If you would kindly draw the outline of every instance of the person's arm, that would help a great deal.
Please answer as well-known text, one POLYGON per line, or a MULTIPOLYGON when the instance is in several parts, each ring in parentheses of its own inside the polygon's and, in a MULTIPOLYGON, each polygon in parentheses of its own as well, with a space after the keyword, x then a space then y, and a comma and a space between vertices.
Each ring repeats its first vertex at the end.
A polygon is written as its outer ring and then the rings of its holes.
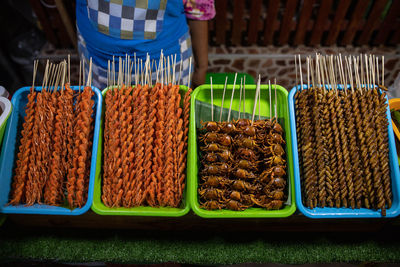
POLYGON ((214 18, 215 14, 215 9, 214 0, 183 0, 185 11, 189 26, 192 44, 192 49, 195 63, 193 76, 192 77, 192 89, 200 85, 205 83, 205 81, 208 65, 208 20, 214 18))
POLYGON ((194 88, 205 83, 205 81, 208 65, 208 21, 204 20, 190 20, 189 18, 188 23, 190 30, 192 44, 192 48, 194 57, 195 64, 192 79, 192 87, 194 88))

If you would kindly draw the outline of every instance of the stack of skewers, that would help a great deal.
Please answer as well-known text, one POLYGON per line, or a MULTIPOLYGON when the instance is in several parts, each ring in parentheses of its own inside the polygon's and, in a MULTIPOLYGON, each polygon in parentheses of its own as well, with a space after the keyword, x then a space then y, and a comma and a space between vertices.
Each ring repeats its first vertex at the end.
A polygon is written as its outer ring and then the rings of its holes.
MULTIPOLYGON (((259 207, 267 209, 281 209, 287 199, 287 190, 285 143, 283 136, 284 132, 277 120, 276 84, 275 87, 275 114, 272 118, 272 87, 269 83, 270 119, 261 119, 259 106, 259 120, 253 120, 257 105, 260 101, 260 77, 257 84, 253 110, 252 119, 241 118, 241 108, 243 103, 243 113, 245 113, 245 82, 241 81, 240 89, 239 114, 237 119, 230 119, 236 83, 235 75, 227 121, 222 121, 222 105, 219 122, 214 121, 212 78, 211 82, 211 121, 204 122, 198 138, 201 152, 201 164, 198 191, 201 207, 209 210, 226 209, 239 211, 252 207, 259 207)), ((225 81, 222 103, 225 95, 226 85, 225 81)))
MULTIPOLYGON (((307 76, 308 90, 301 89, 297 91, 295 97, 297 133, 302 193, 304 205, 311 209, 329 207, 358 209, 363 208, 381 210, 382 215, 386 216, 386 209, 390 209, 392 202, 391 176, 389 162, 387 103, 384 82, 384 70, 382 57, 382 72, 380 76, 379 61, 375 56, 367 55, 356 57, 328 56, 316 55, 315 59, 307 57, 307 76)), ((299 70, 301 81, 301 88, 303 88, 303 80, 301 64, 299 70)))
POLYGON ((119 76, 115 83, 115 62, 109 63, 109 89, 105 96, 104 153, 102 189, 101 199, 106 207, 124 207, 129 208, 141 206, 162 207, 181 207, 185 185, 185 180, 190 100, 191 89, 189 84, 181 105, 180 83, 181 71, 177 80, 175 70, 176 57, 164 57, 162 53, 156 70, 156 80, 153 86, 153 62, 148 55, 143 68, 143 62, 133 61, 128 57, 123 60, 119 59, 119 76), (133 68, 135 72, 133 86, 131 77, 133 68))
POLYGON ((41 88, 35 88, 35 78, 37 70, 38 62, 34 61, 34 70, 32 87, 28 96, 28 102, 25 109, 26 113, 22 127, 20 142, 9 200, 9 204, 14 205, 24 204, 28 206, 35 204, 44 204, 56 206, 69 206, 70 208, 83 207, 87 201, 93 132, 93 92, 91 88, 91 65, 86 85, 82 90, 79 84, 79 91, 74 91, 70 88, 69 77, 69 57, 68 64, 65 60, 59 64, 47 63, 41 88))

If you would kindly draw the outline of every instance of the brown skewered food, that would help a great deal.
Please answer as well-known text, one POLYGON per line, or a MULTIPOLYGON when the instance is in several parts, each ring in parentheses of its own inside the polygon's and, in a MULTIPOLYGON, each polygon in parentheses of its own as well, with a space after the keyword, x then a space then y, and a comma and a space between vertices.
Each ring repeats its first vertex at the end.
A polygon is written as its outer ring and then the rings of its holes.
POLYGON ((343 105, 340 110, 339 121, 339 130, 341 138, 342 149, 345 174, 346 180, 346 184, 347 192, 343 196, 344 198, 348 197, 344 205, 345 207, 349 206, 354 209, 355 207, 354 191, 353 176, 353 170, 352 170, 350 154, 348 147, 349 147, 349 143, 348 138, 351 133, 347 132, 349 131, 348 119, 349 120, 346 116, 346 110, 350 110, 350 102, 348 99, 347 90, 340 92, 339 96, 342 101, 343 105))
MULTIPOLYGON (((391 204, 391 195, 387 132, 387 121, 386 114, 387 106, 384 94, 380 94, 377 89, 358 89, 354 91, 338 91, 338 96, 334 90, 327 91, 327 105, 330 111, 330 119, 331 135, 321 131, 322 136, 331 136, 334 142, 333 147, 325 137, 327 149, 330 153, 330 160, 322 163, 330 165, 331 170, 338 170, 332 172, 332 178, 338 177, 339 185, 332 181, 333 204, 337 207, 368 208, 381 209, 382 215, 385 216, 387 207, 391 204), (333 190, 339 186, 341 191, 333 190)), ((317 127, 319 118, 323 113, 322 108, 314 107, 315 119, 314 131, 317 136, 318 131, 317 127)), ((300 104, 302 94, 298 93, 296 106, 299 120, 304 118, 300 104)), ((318 179, 318 189, 325 189, 328 194, 330 189, 327 183, 328 179, 318 179)), ((298 135, 301 139, 299 143, 305 142, 301 122, 299 122, 300 131, 298 135)), ((318 98, 318 92, 315 99, 323 106, 323 97, 318 98)), ((307 199, 307 190, 303 183, 303 191, 307 199)), ((306 202, 308 207, 313 208, 312 203, 306 202)), ((302 168, 304 168, 304 155, 302 152, 303 161, 302 168)), ((320 198, 318 206, 323 207, 320 198)), ((323 154, 316 151, 316 155, 323 154)))
POLYGON ((330 149, 330 158, 331 158, 330 162, 332 173, 332 183, 333 203, 330 204, 330 207, 336 206, 338 209, 341 205, 340 192, 340 184, 339 186, 340 175, 343 175, 343 166, 341 152, 340 139, 337 120, 337 116, 335 104, 339 103, 338 102, 338 95, 337 91, 331 90, 328 93, 328 104, 330 113, 331 123, 333 138, 334 145, 330 149), (340 166, 341 172, 339 172, 339 164, 340 166))
POLYGON ((370 115, 368 119, 369 123, 366 131, 367 143, 369 158, 370 167, 372 171, 372 187, 371 191, 375 198, 375 201, 372 201, 372 204, 375 209, 382 209, 382 214, 385 214, 385 203, 382 183, 381 178, 382 175, 380 171, 379 164, 378 152, 377 150, 378 146, 376 132, 376 122, 379 120, 376 118, 379 114, 375 108, 374 102, 373 89, 368 89, 364 96, 365 101, 368 99, 368 111, 370 115))
POLYGON ((204 123, 198 138, 201 152, 201 164, 199 186, 200 207, 208 210, 225 209, 240 211, 254 206, 269 209, 280 209, 286 198, 286 171, 285 152, 283 148, 284 142, 282 135, 283 131, 282 127, 277 123, 276 119, 259 120, 252 123, 247 119, 240 119, 233 122, 210 122, 204 123))
POLYGON ((369 144, 373 142, 371 134, 371 130, 369 130, 369 123, 371 115, 368 109, 368 98, 365 92, 359 92, 360 104, 360 111, 362 119, 362 125, 363 131, 359 132, 359 138, 361 141, 361 156, 363 161, 364 175, 365 173, 364 182, 364 196, 365 206, 368 208, 374 208, 375 204, 375 196, 373 188, 373 182, 372 173, 370 168, 369 155, 368 156, 369 144))
POLYGON ((315 121, 315 133, 316 147, 319 147, 316 151, 316 157, 318 168, 318 204, 322 207, 324 207, 326 202, 326 185, 325 187, 326 179, 325 156, 326 147, 325 146, 324 139, 322 138, 323 134, 322 128, 323 122, 321 114, 321 109, 325 107, 323 107, 323 100, 322 89, 318 88, 314 90, 314 101, 313 114, 315 121))
POLYGON ((387 206, 390 209, 392 205, 392 198, 391 183, 390 174, 389 159, 388 134, 387 129, 388 123, 386 115, 387 109, 387 105, 386 94, 383 92, 380 93, 376 90, 375 94, 379 94, 379 106, 378 110, 379 114, 378 133, 377 131, 378 139, 378 145, 379 161, 382 174, 382 178, 384 189, 384 193, 387 206))
POLYGON ((302 167, 304 178, 302 182, 303 186, 305 189, 305 202, 307 206, 312 208, 316 207, 317 203, 317 172, 314 159, 314 133, 312 121, 310 116, 312 111, 311 108, 313 102, 312 89, 310 90, 302 90, 298 95, 296 102, 296 110, 298 109, 299 116, 297 119, 301 131, 298 131, 298 136, 302 161, 302 167))
POLYGON ((357 132, 363 129, 358 129, 357 125, 361 125, 361 116, 358 110, 359 107, 357 95, 354 91, 349 91, 350 96, 346 97, 345 102, 350 101, 351 103, 345 105, 346 109, 345 113, 348 120, 349 146, 351 157, 351 162, 353 169, 354 179, 354 192, 356 205, 357 209, 362 207, 362 201, 364 188, 363 185, 363 173, 360 156, 360 150, 359 146, 357 142, 357 132))
MULTIPOLYGON (((321 126, 323 141, 325 147, 323 151, 325 166, 325 172, 326 178, 325 182, 326 192, 326 204, 331 207, 333 207, 334 201, 333 181, 334 180, 333 176, 333 172, 332 168, 336 166, 331 164, 334 157, 333 153, 334 149, 334 139, 332 135, 332 130, 330 126, 331 118, 330 105, 330 101, 334 100, 330 97, 328 92, 322 89, 322 107, 321 122, 321 126)), ((322 199, 322 203, 325 204, 325 203, 322 199)))
MULTIPOLYGON (((374 119, 376 135, 376 142, 377 148, 376 155, 378 159, 379 170, 379 174, 374 180, 374 184, 375 190, 377 194, 378 200, 377 208, 381 210, 382 215, 385 216, 386 214, 386 207, 387 195, 386 195, 388 191, 384 188, 386 184, 385 178, 383 176, 383 168, 385 168, 385 163, 387 163, 388 156, 381 152, 386 152, 385 145, 385 136, 384 132, 388 133, 379 129, 387 129, 386 121, 381 116, 380 112, 381 104, 379 94, 376 88, 370 89, 370 94, 372 95, 375 118, 374 119), (379 161, 383 159, 383 163, 379 161)), ((388 173, 385 169, 385 173, 389 174, 388 173)), ((387 147, 387 141, 386 144, 387 147)))
MULTIPOLYGON (((386 216, 386 210, 391 204, 392 199, 389 162, 387 108, 386 98, 381 86, 375 86, 375 77, 379 78, 379 63, 371 56, 365 57, 346 57, 343 64, 341 55, 337 57, 329 56, 324 57, 317 54, 315 59, 307 58, 308 94, 313 95, 312 101, 306 102, 303 90, 295 93, 296 120, 302 193, 304 205, 312 209, 317 206, 321 208, 329 207, 358 209, 362 208, 373 209, 380 209, 382 216, 386 216), (313 173, 306 173, 306 154, 303 148, 309 137, 304 134, 307 128, 302 122, 307 115, 311 117, 311 136, 316 144, 313 154, 316 160, 318 167, 316 183, 311 186, 304 181, 311 180, 313 173), (308 199, 312 197, 310 191, 318 189, 318 206, 308 199)), ((301 71, 300 67, 300 77, 303 77, 301 71)))

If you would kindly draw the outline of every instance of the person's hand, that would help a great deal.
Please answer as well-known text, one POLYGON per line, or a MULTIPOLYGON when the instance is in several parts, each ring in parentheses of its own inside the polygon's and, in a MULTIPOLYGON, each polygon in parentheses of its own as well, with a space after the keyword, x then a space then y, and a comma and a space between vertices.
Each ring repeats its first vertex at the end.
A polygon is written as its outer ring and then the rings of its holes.
POLYGON ((197 69, 196 67, 192 77, 192 88, 194 89, 199 86, 204 84, 205 82, 207 70, 207 67, 200 68, 198 67, 197 69))

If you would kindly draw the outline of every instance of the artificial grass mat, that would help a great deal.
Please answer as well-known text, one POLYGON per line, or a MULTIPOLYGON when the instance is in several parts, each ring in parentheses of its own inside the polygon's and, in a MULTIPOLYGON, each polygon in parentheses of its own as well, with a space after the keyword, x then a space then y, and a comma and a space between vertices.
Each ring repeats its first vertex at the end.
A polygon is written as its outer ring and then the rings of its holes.
POLYGON ((252 232, 210 234, 203 232, 192 233, 182 232, 134 231, 67 229, 25 228, 11 229, 3 226, 0 230, 0 261, 31 260, 70 262, 157 263, 168 262, 198 264, 266 263, 267 262, 293 264, 341 262, 400 262, 400 242, 397 238, 399 232, 390 234, 380 232, 368 233, 265 233, 259 234, 252 232))

